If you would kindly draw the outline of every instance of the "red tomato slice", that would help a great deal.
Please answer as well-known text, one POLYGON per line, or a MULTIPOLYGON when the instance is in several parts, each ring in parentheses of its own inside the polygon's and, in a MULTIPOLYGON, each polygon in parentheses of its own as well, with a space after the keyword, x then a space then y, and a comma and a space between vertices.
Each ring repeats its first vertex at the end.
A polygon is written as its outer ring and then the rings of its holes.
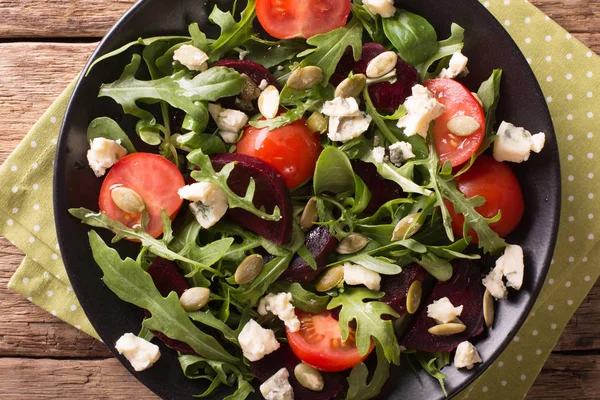
POLYGON ((165 209, 173 221, 183 202, 177 193, 178 189, 185 185, 184 179, 178 168, 165 158, 155 154, 138 152, 126 156, 121 159, 111 168, 102 185, 99 197, 99 210, 112 219, 119 221, 130 228, 140 223, 141 214, 132 214, 123 211, 113 202, 110 191, 118 185, 132 189, 139 194, 145 203, 149 216, 148 233, 154 237, 161 235, 163 231, 161 219, 161 210, 165 209))
POLYGON ((324 311, 318 314, 307 313, 297 309, 296 313, 301 323, 301 329, 297 332, 292 333, 286 328, 288 341, 292 350, 299 359, 317 369, 328 372, 336 372, 348 369, 367 358, 374 347, 373 341, 369 350, 364 356, 360 355, 355 343, 355 330, 350 328, 349 338, 345 342, 341 342, 341 333, 338 322, 329 311, 324 311))
POLYGON ((423 84, 435 95, 437 101, 447 106, 445 112, 435 120, 433 130, 434 146, 442 164, 449 159, 453 167, 460 165, 470 159, 471 155, 479 149, 485 134, 485 116, 482 107, 469 90, 463 85, 452 79, 439 78, 427 81, 423 84), (480 125, 479 129, 469 136, 463 137, 452 134, 447 127, 448 121, 459 114, 474 118, 480 125))
POLYGON ((249 126, 245 128, 243 135, 236 147, 236 153, 252 156, 263 160, 277 171, 284 179, 289 188, 294 188, 305 182, 313 176, 316 163, 322 149, 319 134, 313 133, 306 127, 305 119, 301 119, 285 126, 270 131, 266 128, 256 128, 249 126))
POLYGON ((256 0, 256 11, 258 19, 261 25, 270 35, 280 39, 289 39, 297 37, 309 38, 315 35, 324 33, 345 26, 350 10, 350 0, 256 0))
MULTIPOLYGON (((520 221, 524 211, 524 201, 520 185, 515 175, 507 164, 498 162, 489 156, 481 155, 467 172, 456 179, 458 190, 464 194, 468 199, 478 195, 487 199, 485 204, 476 208, 476 211, 486 218, 491 218, 497 215, 498 211, 501 210, 501 219, 497 222, 490 224, 491 229, 503 238, 515 229, 520 221)), ((452 218, 452 226, 454 233, 458 236, 463 237, 464 215, 456 213, 452 204, 446 200, 446 205, 452 218)), ((478 243, 477 235, 471 228, 467 234, 472 237, 474 243, 478 243)))

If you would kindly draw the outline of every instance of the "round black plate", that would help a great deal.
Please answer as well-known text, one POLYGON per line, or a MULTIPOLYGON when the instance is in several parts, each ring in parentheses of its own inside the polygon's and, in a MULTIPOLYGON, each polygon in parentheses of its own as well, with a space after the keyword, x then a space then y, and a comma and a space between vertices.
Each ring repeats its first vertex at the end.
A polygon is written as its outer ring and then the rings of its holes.
MULTIPOLYGON (((497 68, 504 69, 501 98, 497 114, 499 120, 506 120, 535 132, 543 131, 547 133, 546 145, 542 153, 521 164, 511 164, 518 177, 524 192, 526 211, 517 231, 508 238, 508 242, 520 244, 526 255, 526 273, 523 290, 511 293, 508 300, 499 303, 494 328, 476 341, 483 363, 470 371, 459 371, 450 366, 442 371, 449 376, 445 384, 451 398, 485 370, 509 343, 524 321, 542 287, 553 253, 559 221, 560 199, 560 174, 557 144, 546 103, 532 71, 516 45, 495 18, 477 0, 457 0, 451 1, 423 0, 418 2, 407 2, 401 6, 426 17, 435 27, 441 39, 448 36, 451 22, 456 22, 467 30, 464 53, 469 57, 470 73, 465 82, 473 90, 497 68)), ((54 180, 54 203, 58 238, 69 277, 86 314, 101 337, 115 354, 114 343, 125 332, 138 332, 143 315, 139 309, 118 299, 101 281, 101 272, 92 258, 87 239, 89 228, 68 214, 67 210, 72 207, 97 208, 97 199, 102 180, 94 177, 86 162, 87 141, 86 130, 89 122, 97 116, 110 116, 119 121, 126 132, 135 132, 135 119, 122 115, 121 109, 110 99, 97 98, 99 86, 104 82, 111 82, 118 78, 132 54, 128 53, 96 66, 87 77, 81 77, 69 106, 59 141, 54 180)), ((207 16, 216 3, 193 0, 146 0, 136 4, 119 22, 106 37, 93 55, 92 60, 139 37, 180 34, 187 34, 187 24, 198 21, 202 27, 207 25, 207 16)), ((124 364, 139 380, 156 393, 166 399, 189 398, 206 390, 205 381, 190 381, 183 376, 174 352, 161 344, 162 357, 154 367, 142 373, 133 372, 127 361, 117 355, 124 364)), ((399 370, 393 370, 383 398, 391 399, 444 399, 438 383, 423 372, 418 380, 405 361, 399 370)), ((119 242, 117 247, 121 254, 135 255, 135 245, 119 242)), ((221 10, 229 9, 233 1, 219 1, 221 10)), ((214 393, 211 399, 223 399, 225 391, 214 393)), ((218 33, 213 29, 210 33, 215 37, 218 33)), ((144 147, 137 140, 138 149, 144 147)))

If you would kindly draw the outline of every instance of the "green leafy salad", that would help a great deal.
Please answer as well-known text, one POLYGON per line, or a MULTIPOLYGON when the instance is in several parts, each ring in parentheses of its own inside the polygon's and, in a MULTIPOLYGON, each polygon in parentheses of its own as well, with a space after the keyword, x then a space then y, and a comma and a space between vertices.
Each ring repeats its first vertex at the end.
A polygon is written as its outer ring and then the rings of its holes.
POLYGON ((523 194, 508 162, 521 163, 543 148, 545 137, 504 121, 497 125, 494 114, 499 100, 502 71, 496 68, 478 88, 468 88, 458 81, 468 73, 468 58, 462 54, 464 29, 452 23, 449 37, 441 38, 425 18, 397 7, 391 0, 330 0, 300 8, 296 1, 251 0, 226 12, 215 6, 208 19, 221 33, 210 39, 195 22, 189 26, 189 36, 163 36, 136 40, 95 60, 91 69, 118 55, 133 54, 117 80, 101 85, 98 96, 112 98, 135 123, 135 136, 109 117, 98 117, 89 123, 87 160, 96 177, 102 179, 98 210, 70 209, 69 213, 91 227, 105 229, 113 243, 124 239, 141 244, 137 258, 122 258, 94 229, 88 234, 93 257, 103 273, 103 283, 121 299, 147 311, 138 333, 124 333, 115 346, 137 372, 161 364, 160 341, 164 357, 177 357, 187 378, 204 381, 206 390, 197 396, 241 400, 258 391, 265 399, 362 400, 385 394, 391 369, 402 361, 438 380, 445 394, 443 368, 481 368, 482 359, 475 345, 478 336, 493 325, 495 300, 507 298, 509 289, 519 290, 523 282, 523 249, 502 239, 516 228, 524 211, 523 194), (480 260, 485 253, 498 258, 490 271, 480 260))

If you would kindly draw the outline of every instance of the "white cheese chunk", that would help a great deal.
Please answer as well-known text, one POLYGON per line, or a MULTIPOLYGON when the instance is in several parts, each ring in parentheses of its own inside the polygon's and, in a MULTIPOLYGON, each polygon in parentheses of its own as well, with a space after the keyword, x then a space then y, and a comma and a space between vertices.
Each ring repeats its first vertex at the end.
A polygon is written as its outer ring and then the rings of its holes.
POLYGON ((508 245, 505 250, 502 256, 498 258, 495 265, 503 274, 507 281, 507 286, 511 287, 517 290, 519 290, 522 286, 524 274, 524 257, 522 248, 517 245, 508 245))
POLYGON ((265 329, 254 320, 250 319, 246 324, 239 335, 238 340, 244 356, 250 361, 257 361, 261 359, 265 356, 279 349, 280 344, 277 340, 273 331, 269 329, 265 329))
POLYGON ((497 137, 494 143, 493 154, 494 159, 501 162, 506 161, 520 163, 528 160, 532 151, 539 153, 545 145, 545 133, 539 133, 533 136, 530 132, 521 127, 517 127, 510 123, 503 121, 500 125, 497 133, 497 137))
POLYGON ((376 272, 357 264, 347 263, 344 266, 344 280, 346 284, 351 285, 363 285, 372 290, 379 290, 380 288, 381 276, 376 272))
POLYGON ((99 137, 98 138, 94 138, 90 144, 90 148, 87 153, 87 158, 89 166, 97 177, 103 176, 108 168, 112 167, 118 160, 126 155, 127 151, 124 147, 120 145, 120 140, 116 141, 99 137))
POLYGON ((440 299, 435 301, 427 307, 427 316, 434 319, 439 324, 444 324, 457 321, 457 319, 461 314, 463 310, 463 306, 461 305, 456 308, 446 296, 440 299))
POLYGON ((412 95, 407 98, 404 105, 407 111, 406 115, 398 120, 397 126, 404 129, 404 135, 411 136, 418 134, 424 138, 428 137, 427 136, 430 124, 433 120, 442 115, 445 110, 445 106, 437 101, 432 93, 428 89, 418 84, 412 87, 412 95))
POLYGON ((457 348, 454 359, 454 366, 457 368, 463 368, 472 369, 476 363, 481 363, 482 361, 476 347, 469 342, 465 341, 461 342, 457 348))
POLYGON ((378 14, 384 18, 388 18, 394 15, 396 11, 394 4, 394 0, 363 0, 363 4, 367 9, 369 11, 374 14, 378 14))
POLYGON ((293 400, 294 396, 293 389, 289 382, 289 373, 286 368, 282 368, 263 383, 259 389, 265 400, 293 400))
POLYGON ((502 279, 503 277, 503 273, 501 269, 497 266, 491 270, 489 274, 483 279, 482 283, 488 290, 493 297, 497 299, 506 299, 508 294, 507 289, 502 279))
POLYGON ((468 58, 459 51, 453 54, 449 62, 449 67, 441 70, 439 77, 442 78, 446 78, 453 79, 459 76, 463 76, 469 73, 467 68, 468 58))
POLYGON ((337 97, 332 100, 325 102, 322 108, 322 114, 332 117, 349 117, 360 116, 363 114, 359 109, 358 103, 355 98, 351 97, 345 98, 341 97, 337 97))
POLYGON ((262 79, 258 87, 262 91, 266 89, 269 85, 269 83, 266 79, 262 79))
POLYGON ((269 294, 261 299, 258 308, 259 315, 265 315, 270 312, 279 318, 291 332, 297 332, 300 328, 300 322, 295 313, 295 307, 291 304, 292 298, 292 294, 290 293, 283 292, 276 294, 269 294))
POLYGON ((385 148, 383 147, 378 146, 373 148, 372 153, 374 158, 377 163, 381 163, 384 161, 385 153, 385 148))
POLYGON ((151 343, 144 339, 137 336, 132 333, 126 333, 116 342, 115 347, 120 354, 124 355, 126 359, 130 362, 135 371, 142 371, 151 367, 161 356, 159 347, 151 343))
POLYGON ((221 131, 238 133, 243 128, 244 128, 248 121, 248 116, 244 113, 238 110, 226 109, 217 104, 211 103, 208 105, 209 112, 221 131))
POLYGON ((399 166, 408 159, 416 157, 412 150, 412 145, 407 142, 401 141, 393 144, 389 146, 390 160, 394 165, 399 166))
POLYGON ((198 182, 183 187, 178 190, 180 198, 191 201, 190 208, 201 226, 206 229, 210 228, 220 220, 226 212, 228 208, 228 199, 227 195, 220 187, 213 183, 207 182, 198 182))
POLYGON ((221 132, 219 132, 222 138, 225 143, 233 144, 236 143, 239 137, 239 133, 235 132, 219 131, 221 132))
POLYGON ((345 142, 358 137, 368 129, 372 119, 368 114, 363 113, 359 116, 351 117, 330 117, 329 120, 328 132, 327 134, 330 140, 334 141, 345 142))
POLYGON ((191 45, 183 45, 174 52, 173 56, 173 60, 178 61, 183 65, 190 70, 195 71, 203 71, 207 69, 207 62, 209 58, 207 54, 203 51, 191 45))

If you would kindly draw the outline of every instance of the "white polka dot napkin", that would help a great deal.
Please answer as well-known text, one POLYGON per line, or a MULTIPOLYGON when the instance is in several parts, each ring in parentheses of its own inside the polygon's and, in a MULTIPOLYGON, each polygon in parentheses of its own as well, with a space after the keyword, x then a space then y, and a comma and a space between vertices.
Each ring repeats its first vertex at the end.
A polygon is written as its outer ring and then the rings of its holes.
MULTIPOLYGON (((547 281, 532 312, 514 340, 490 369, 460 395, 459 399, 519 399, 525 396, 570 318, 599 276, 598 260, 600 256, 600 226, 595 222, 600 216, 600 208, 595 197, 600 195, 595 179, 600 179, 600 144, 596 118, 600 118, 600 58, 525 0, 491 0, 482 2, 506 28, 527 58, 544 92, 552 115, 560 149, 563 186, 563 206, 557 247, 547 281)), ((53 104, 0 169, 0 233, 28 255, 9 283, 9 288, 22 294, 36 304, 60 318, 93 336, 97 336, 79 306, 68 281, 57 245, 52 208, 52 167, 59 128, 73 84, 53 104)))

